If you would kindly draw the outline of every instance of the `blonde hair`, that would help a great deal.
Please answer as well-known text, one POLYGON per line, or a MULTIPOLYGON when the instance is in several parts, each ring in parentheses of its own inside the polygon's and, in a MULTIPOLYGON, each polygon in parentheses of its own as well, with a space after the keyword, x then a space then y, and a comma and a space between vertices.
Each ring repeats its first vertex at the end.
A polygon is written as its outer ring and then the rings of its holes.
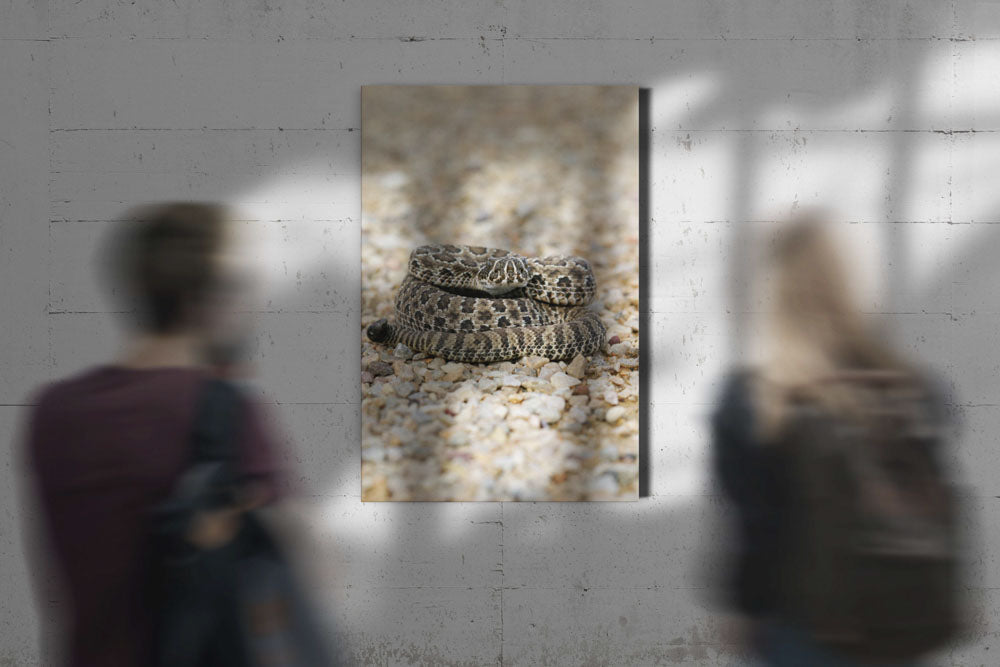
POLYGON ((772 441, 779 436, 792 404, 800 399, 814 402, 835 415, 848 416, 864 405, 865 397, 856 384, 829 381, 842 371, 864 369, 912 374, 906 364, 873 334, 858 307, 834 241, 819 217, 812 214, 793 219, 778 234, 769 260, 774 273, 774 301, 767 334, 765 355, 758 373, 755 391, 759 416, 758 435, 765 441, 772 441))

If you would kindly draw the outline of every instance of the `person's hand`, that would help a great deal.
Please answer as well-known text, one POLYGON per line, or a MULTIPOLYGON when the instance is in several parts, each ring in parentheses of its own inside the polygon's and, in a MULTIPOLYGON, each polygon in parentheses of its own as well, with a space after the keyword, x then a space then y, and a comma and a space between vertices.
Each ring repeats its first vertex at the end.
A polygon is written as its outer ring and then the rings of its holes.
POLYGON ((222 508, 224 509, 197 512, 192 519, 187 536, 188 542, 201 549, 216 549, 230 542, 235 536, 239 530, 242 511, 236 508, 222 508))

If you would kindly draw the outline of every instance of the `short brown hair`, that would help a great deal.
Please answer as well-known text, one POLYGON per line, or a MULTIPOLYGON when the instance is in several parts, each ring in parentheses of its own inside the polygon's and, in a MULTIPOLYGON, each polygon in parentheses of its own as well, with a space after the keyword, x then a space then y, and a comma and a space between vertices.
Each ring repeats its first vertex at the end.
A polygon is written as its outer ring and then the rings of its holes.
POLYGON ((203 304, 218 278, 217 256, 224 242, 225 223, 229 219, 228 210, 221 204, 184 202, 149 205, 132 211, 121 244, 116 247, 118 275, 124 282, 129 294, 134 300, 140 326, 156 333, 172 332, 188 324, 193 308, 203 304))

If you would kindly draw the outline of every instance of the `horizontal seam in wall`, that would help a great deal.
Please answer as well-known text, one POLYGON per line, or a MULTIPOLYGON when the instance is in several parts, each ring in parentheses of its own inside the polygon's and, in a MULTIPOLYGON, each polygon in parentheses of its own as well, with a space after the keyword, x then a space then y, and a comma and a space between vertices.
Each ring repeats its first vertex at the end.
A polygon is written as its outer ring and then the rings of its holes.
POLYGON ((869 36, 818 36, 798 37, 793 35, 781 36, 731 36, 721 35, 657 37, 653 36, 584 36, 500 35, 473 34, 460 36, 350 36, 312 37, 304 36, 286 37, 276 34, 261 37, 199 36, 178 35, 170 36, 131 36, 123 37, 108 35, 80 36, 66 35, 43 38, 0 38, 0 40, 55 42, 65 41, 88 42, 109 42, 128 43, 144 41, 187 41, 243 43, 251 44, 312 42, 325 43, 347 43, 359 41, 416 43, 431 42, 508 42, 512 41, 539 42, 567 41, 604 42, 688 43, 693 42, 835 42, 862 43, 899 42, 987 42, 1000 40, 1000 36, 946 36, 932 35, 887 37, 869 36))
MULTIPOLYGON (((1000 133, 1000 129, 975 129, 971 128, 953 129, 929 128, 744 128, 691 128, 681 127, 659 128, 655 125, 650 128, 652 133, 670 134, 693 133, 707 134, 718 133, 749 134, 895 134, 938 134, 942 135, 987 134, 1000 133)), ((156 127, 122 127, 50 128, 49 133, 92 132, 96 133, 127 132, 298 132, 341 132, 352 133, 361 130, 356 128, 301 127, 297 128, 253 126, 236 128, 214 127, 182 127, 178 128, 156 127)))
POLYGON ((50 133, 87 132, 276 132, 341 132, 352 133, 360 130, 360 128, 346 127, 327 127, 291 128, 279 126, 269 127, 258 126, 234 128, 202 126, 204 127, 176 128, 146 127, 123 127, 63 128, 53 127, 49 129, 50 133))

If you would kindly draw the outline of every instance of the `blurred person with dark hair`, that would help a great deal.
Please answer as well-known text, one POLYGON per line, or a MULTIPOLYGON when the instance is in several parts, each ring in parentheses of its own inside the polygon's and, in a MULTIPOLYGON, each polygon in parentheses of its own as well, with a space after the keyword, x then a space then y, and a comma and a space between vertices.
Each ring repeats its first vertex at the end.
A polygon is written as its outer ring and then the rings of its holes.
POLYGON ((953 508, 939 459, 941 434, 948 430, 943 392, 928 377, 889 346, 869 327, 849 290, 847 276, 828 230, 814 215, 791 221, 780 231, 768 259, 773 283, 760 364, 731 374, 712 417, 714 469, 724 492, 736 509, 735 561, 725 588, 737 619, 736 641, 757 654, 766 664, 815 667, 862 664, 906 665, 949 641, 957 631, 953 508), (890 427, 878 432, 872 425, 885 423, 890 427))
MULTIPOLYGON (((44 387, 36 393, 27 423, 24 455, 41 513, 40 537, 48 552, 37 556, 51 566, 67 606, 60 651, 63 664, 93 667, 149 665, 156 610, 150 588, 151 551, 148 522, 151 509, 166 497, 190 461, 192 425, 200 390, 211 377, 233 376, 247 332, 242 316, 235 316, 249 277, 234 250, 229 212, 219 204, 173 203, 138 209, 114 240, 105 267, 135 308, 137 328, 120 358, 44 387)), ((285 487, 274 438, 258 402, 245 400, 236 443, 242 510, 276 500, 285 487)), ((190 541, 202 549, 213 549, 229 540, 237 529, 236 507, 199 514, 191 526, 190 541)))

